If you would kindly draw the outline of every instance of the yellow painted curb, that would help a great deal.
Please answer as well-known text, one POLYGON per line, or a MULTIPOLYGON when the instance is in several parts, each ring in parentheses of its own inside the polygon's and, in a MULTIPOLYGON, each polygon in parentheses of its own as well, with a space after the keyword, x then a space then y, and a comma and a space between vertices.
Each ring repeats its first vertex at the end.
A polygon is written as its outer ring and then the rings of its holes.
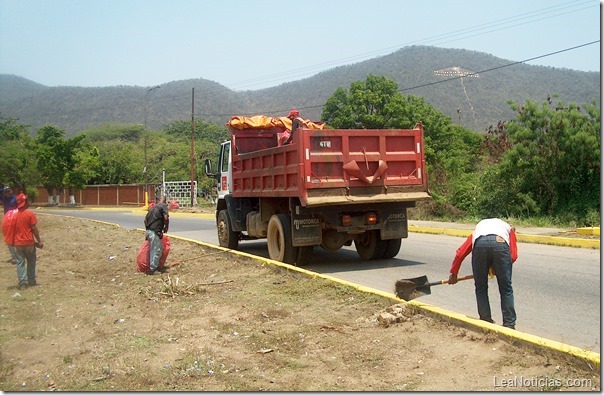
POLYGON ((570 238, 537 235, 517 234, 517 240, 521 242, 535 243, 542 244, 562 246, 568 246, 572 247, 585 248, 600 249, 600 239, 592 239, 570 238))
POLYGON ((216 215, 212 213, 183 213, 174 211, 170 211, 170 213, 169 213, 171 217, 195 217, 200 218, 215 219, 216 215))
POLYGON ((446 228, 436 227, 418 226, 412 225, 408 227, 409 232, 423 233, 432 234, 440 234, 452 236, 467 237, 472 234, 473 230, 462 229, 446 228))
MULTIPOLYGON (((600 249, 600 239, 592 239, 570 238, 552 236, 538 235, 533 235, 516 233, 518 242, 536 243, 541 244, 563 246, 582 248, 600 249)), ((472 230, 457 229, 433 227, 427 227, 409 226, 409 232, 433 234, 440 234, 452 236, 467 237, 472 234, 472 230)))
MULTIPOLYGON (((571 355, 592 364, 594 368, 599 369, 600 365, 600 354, 595 352, 541 337, 487 322, 476 318, 472 318, 462 314, 450 311, 434 306, 412 300, 406 303, 415 305, 425 311, 437 316, 444 317, 463 325, 476 327, 493 332, 501 336, 514 339, 526 344, 549 349, 558 352, 571 355)), ((395 296, 394 298, 402 302, 405 301, 395 296)))
POLYGON ((576 229, 577 233, 578 233, 582 235, 587 235, 600 236, 600 227, 581 227, 583 228, 578 228, 576 229))
MULTIPOLYGON (((235 250, 225 248, 211 244, 177 236, 170 236, 170 237, 198 244, 210 248, 220 250, 244 257, 266 264, 277 266, 289 270, 304 274, 312 278, 321 278, 331 282, 350 287, 362 292, 368 293, 394 300, 400 303, 408 303, 430 314, 441 318, 445 317, 449 319, 472 327, 476 327, 493 332, 508 338, 512 338, 527 344, 539 347, 547 348, 554 351, 571 355, 594 365, 598 370, 600 366, 600 354, 573 346, 493 324, 458 313, 446 310, 435 306, 415 301, 411 301, 407 302, 399 298, 394 294, 378 290, 339 279, 332 276, 314 272, 295 266, 270 259, 235 250)), ((142 231, 142 229, 136 229, 142 231)))

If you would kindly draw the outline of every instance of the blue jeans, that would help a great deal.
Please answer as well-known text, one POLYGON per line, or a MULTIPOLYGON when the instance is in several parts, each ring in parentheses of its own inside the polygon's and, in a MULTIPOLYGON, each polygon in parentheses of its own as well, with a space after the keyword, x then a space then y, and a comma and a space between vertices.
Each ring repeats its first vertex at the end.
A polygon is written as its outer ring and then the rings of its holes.
POLYGON ((17 274, 19 282, 19 285, 36 285, 36 247, 32 245, 30 246, 16 246, 14 247, 17 260, 16 264, 17 268, 17 274))
POLYGON ((162 241, 158 235, 154 231, 150 230, 146 230, 146 237, 149 242, 149 256, 150 258, 149 263, 151 272, 155 272, 159 267, 160 260, 162 253, 162 241))
POLYGON ((503 320, 503 325, 507 327, 514 327, 516 322, 516 314, 514 306, 514 298, 512 284, 512 262, 508 244, 500 238, 497 241, 497 236, 493 235, 479 237, 475 242, 472 251, 472 266, 474 277, 478 311, 481 320, 492 322, 488 293, 488 276, 489 268, 493 267, 497 279, 501 301, 501 305, 503 320))

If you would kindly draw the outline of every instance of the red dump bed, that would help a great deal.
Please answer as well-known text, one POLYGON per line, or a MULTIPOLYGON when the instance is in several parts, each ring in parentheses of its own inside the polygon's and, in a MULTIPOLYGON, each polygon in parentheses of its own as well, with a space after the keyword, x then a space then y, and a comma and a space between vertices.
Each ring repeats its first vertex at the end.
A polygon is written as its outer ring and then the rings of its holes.
POLYGON ((300 129, 295 132, 292 144, 278 146, 278 134, 283 131, 277 128, 260 130, 239 130, 231 129, 233 153, 232 162, 232 192, 235 197, 299 197, 302 206, 313 206, 369 202, 415 201, 429 199, 423 142, 423 127, 419 124, 413 129, 350 130, 346 129, 326 129, 320 130, 300 129))

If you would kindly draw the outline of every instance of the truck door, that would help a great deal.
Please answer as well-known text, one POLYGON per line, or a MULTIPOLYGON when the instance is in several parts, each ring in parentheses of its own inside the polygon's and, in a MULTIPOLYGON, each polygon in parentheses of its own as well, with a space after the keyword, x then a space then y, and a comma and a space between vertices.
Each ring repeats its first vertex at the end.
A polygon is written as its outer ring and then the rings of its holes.
POLYGON ((231 163, 231 141, 223 143, 221 147, 219 162, 218 166, 219 166, 220 177, 218 187, 218 197, 221 198, 230 193, 230 189, 232 180, 231 163))

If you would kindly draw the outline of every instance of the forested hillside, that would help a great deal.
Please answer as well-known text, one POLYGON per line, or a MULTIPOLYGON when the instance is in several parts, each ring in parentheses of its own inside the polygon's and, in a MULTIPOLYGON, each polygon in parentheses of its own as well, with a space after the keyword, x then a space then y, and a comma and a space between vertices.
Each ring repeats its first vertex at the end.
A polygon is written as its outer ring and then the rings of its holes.
MULTIPOLYGON (((42 126, 48 124, 65 130, 67 136, 73 136, 88 128, 108 124, 148 124, 151 129, 158 129, 172 122, 191 119, 192 88, 195 93, 195 116, 206 122, 225 123, 232 115, 261 114, 276 116, 285 114, 292 108, 299 108, 303 117, 319 120, 325 103, 338 87, 346 88, 354 81, 363 80, 369 75, 383 76, 393 80, 402 94, 419 96, 458 123, 477 132, 482 132, 499 121, 512 119, 515 115, 506 101, 523 102, 527 99, 542 101, 549 97, 556 103, 588 103, 595 99, 599 106, 600 90, 600 73, 518 64, 506 67, 514 62, 479 52, 421 46, 404 48, 389 55, 321 72, 312 77, 261 90, 236 92, 217 83, 201 78, 168 82, 149 93, 149 87, 121 86, 89 88, 77 87, 48 87, 14 75, 0 75, 0 117, 18 119, 20 124, 28 125, 32 135, 42 126), (460 72, 478 73, 460 77, 460 72)), ((242 79, 246 72, 242 69, 242 79)))

